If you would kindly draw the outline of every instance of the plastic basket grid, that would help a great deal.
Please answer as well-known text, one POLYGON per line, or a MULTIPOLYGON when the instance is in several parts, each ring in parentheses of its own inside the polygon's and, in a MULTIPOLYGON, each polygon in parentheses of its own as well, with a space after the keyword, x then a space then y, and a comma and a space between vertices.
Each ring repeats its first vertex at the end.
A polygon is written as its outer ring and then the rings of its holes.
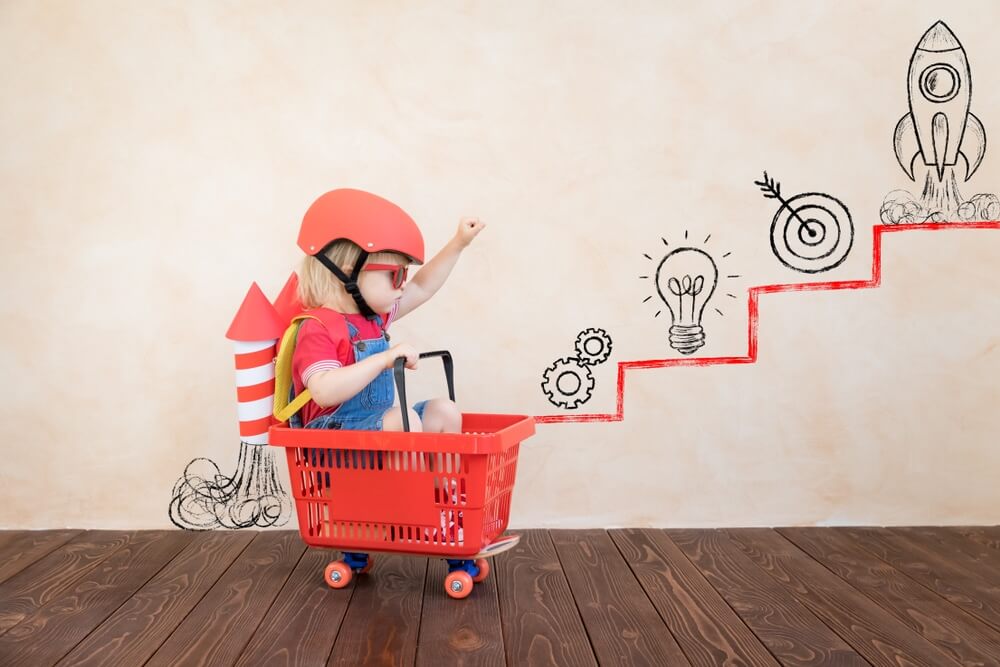
POLYGON ((507 419, 469 420, 478 431, 455 434, 381 434, 381 439, 373 439, 371 433, 329 431, 326 441, 354 447, 293 446, 295 430, 283 429, 280 446, 285 446, 301 536, 308 545, 352 551, 387 551, 449 556, 474 555, 504 532, 508 524, 520 439, 534 432, 532 419, 497 415, 507 419), (378 441, 393 449, 360 448, 378 441), (435 443, 434 450, 420 448, 420 444, 435 443), (492 433, 480 430, 492 426, 499 430, 492 433), (450 443, 456 451, 440 451, 450 443))

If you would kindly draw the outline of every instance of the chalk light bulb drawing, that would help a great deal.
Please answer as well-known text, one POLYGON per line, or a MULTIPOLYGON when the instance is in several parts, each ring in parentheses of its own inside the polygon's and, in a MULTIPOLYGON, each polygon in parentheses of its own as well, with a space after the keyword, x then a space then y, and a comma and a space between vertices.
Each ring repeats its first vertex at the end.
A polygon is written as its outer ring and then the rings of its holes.
POLYGON ((712 257, 702 250, 691 247, 682 247, 672 251, 664 257, 657 268, 655 279, 658 294, 669 310, 672 317, 672 324, 669 330, 669 343, 672 348, 685 355, 691 355, 705 344, 705 334, 701 323, 704 310, 715 291, 718 281, 718 269, 712 257))

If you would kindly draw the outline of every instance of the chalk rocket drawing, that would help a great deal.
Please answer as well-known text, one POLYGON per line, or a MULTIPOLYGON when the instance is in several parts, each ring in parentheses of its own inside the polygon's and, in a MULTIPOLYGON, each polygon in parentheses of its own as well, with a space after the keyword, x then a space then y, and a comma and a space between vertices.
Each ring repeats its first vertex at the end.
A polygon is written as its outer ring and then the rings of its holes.
POLYGON ((589 367, 604 363, 610 356, 613 345, 612 340, 604 329, 587 328, 578 335, 575 342, 575 356, 558 359, 544 371, 541 386, 543 392, 551 404, 568 409, 574 409, 591 399, 596 382, 589 367))
POLYGON ((776 199, 781 204, 772 221, 770 232, 771 248, 776 257, 787 267, 805 273, 817 273, 829 270, 839 265, 846 259, 853 245, 854 235, 853 221, 847 207, 836 198, 826 194, 813 192, 799 194, 786 200, 780 194, 780 185, 764 171, 764 181, 753 181, 764 193, 765 198, 776 199))
POLYGON ((907 86, 909 110, 897 123, 893 141, 897 160, 910 179, 914 180, 913 162, 920 156, 924 165, 935 167, 937 179, 943 181, 945 167, 955 167, 960 156, 965 162, 966 172, 964 180, 968 180, 981 164, 986 148, 985 130, 980 120, 970 112, 971 98, 971 71, 965 50, 947 25, 939 21, 925 33, 916 47, 910 59, 907 86))
MULTIPOLYGON (((668 339, 671 347, 684 355, 691 355, 705 344, 706 338, 702 322, 704 310, 715 292, 719 278, 719 270, 715 260, 710 254, 699 248, 687 246, 671 250, 658 262, 653 278, 657 293, 671 315, 672 321, 668 339)), ((650 275, 641 275, 640 279, 650 279, 650 275)), ((739 274, 730 274, 728 278, 737 278, 739 274)), ((706 244, 711 239, 710 234, 702 244, 706 244)), ((657 317, 663 312, 659 309, 653 317, 657 317)), ((662 239, 664 245, 669 247, 669 241, 662 239)), ((643 254, 647 259, 652 260, 651 255, 643 254)), ((652 300, 651 295, 642 302, 652 300)), ((716 308, 716 312, 723 315, 722 311, 716 308)), ((685 230, 685 240, 689 236, 685 230)), ((727 257, 732 253, 727 253, 722 257, 727 257)))
POLYGON ((971 70, 965 49, 945 22, 937 21, 922 37, 911 55, 907 79, 908 110, 896 125, 893 142, 896 160, 912 182, 918 180, 917 165, 924 167, 924 185, 919 200, 906 190, 893 190, 885 198, 879 215, 885 224, 983 220, 994 220, 1000 216, 1000 200, 994 194, 978 194, 965 201, 959 192, 956 169, 962 170, 962 182, 967 182, 980 167, 986 152, 986 134, 982 121, 971 112, 971 70))

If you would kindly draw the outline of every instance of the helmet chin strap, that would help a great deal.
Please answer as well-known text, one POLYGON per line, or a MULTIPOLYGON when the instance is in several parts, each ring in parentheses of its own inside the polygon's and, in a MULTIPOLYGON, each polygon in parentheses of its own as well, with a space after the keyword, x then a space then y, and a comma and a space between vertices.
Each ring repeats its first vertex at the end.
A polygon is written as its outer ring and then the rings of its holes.
POLYGON ((366 251, 362 250, 356 262, 351 275, 347 275, 326 256, 324 250, 316 254, 315 258, 319 261, 340 280, 357 305, 361 314, 367 319, 374 320, 377 316, 364 299, 357 282, 362 268, 369 255, 366 251))

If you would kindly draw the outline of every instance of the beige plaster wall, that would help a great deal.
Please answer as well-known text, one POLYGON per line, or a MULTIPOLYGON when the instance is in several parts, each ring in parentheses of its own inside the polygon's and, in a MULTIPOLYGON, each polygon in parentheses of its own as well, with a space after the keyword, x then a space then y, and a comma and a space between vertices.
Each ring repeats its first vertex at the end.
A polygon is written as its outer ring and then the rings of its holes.
MULTIPOLYGON (((872 233, 884 195, 895 188, 917 189, 896 165, 890 137, 906 106, 906 69, 912 49, 930 24, 945 19, 967 50, 975 83, 972 107, 991 137, 1000 136, 1000 10, 994 2, 764 2, 53 2, 8 0, 0 4, 0 323, 0 374, 3 378, 0 527, 163 527, 172 485, 188 460, 203 455, 231 470, 238 448, 231 348, 223 335, 251 280, 274 297, 299 258, 294 242, 300 217, 314 197, 333 187, 363 187, 395 200, 417 219, 432 250, 448 240, 460 215, 479 215, 489 223, 436 300, 398 324, 395 339, 455 353, 460 402, 469 411, 559 415, 538 389, 541 374, 587 326, 605 327, 616 343, 611 361, 595 369, 597 388, 583 412, 615 412, 616 361, 677 357, 666 343, 667 318, 655 318, 644 253, 662 256, 662 237, 679 244, 686 233, 717 255, 727 276, 706 319, 705 357, 746 354, 747 288, 767 283, 870 278, 872 233), (766 168, 787 193, 826 191, 849 205, 858 233, 846 263, 814 279, 783 268, 771 254, 767 231, 776 206, 752 185, 766 168)), ((891 233, 885 238, 882 288, 761 296, 759 361, 751 365, 629 371, 623 422, 543 425, 521 451, 513 526, 995 523, 999 521, 1000 230, 891 233)), ((994 143, 963 194, 1000 191, 1000 151, 994 143)))

